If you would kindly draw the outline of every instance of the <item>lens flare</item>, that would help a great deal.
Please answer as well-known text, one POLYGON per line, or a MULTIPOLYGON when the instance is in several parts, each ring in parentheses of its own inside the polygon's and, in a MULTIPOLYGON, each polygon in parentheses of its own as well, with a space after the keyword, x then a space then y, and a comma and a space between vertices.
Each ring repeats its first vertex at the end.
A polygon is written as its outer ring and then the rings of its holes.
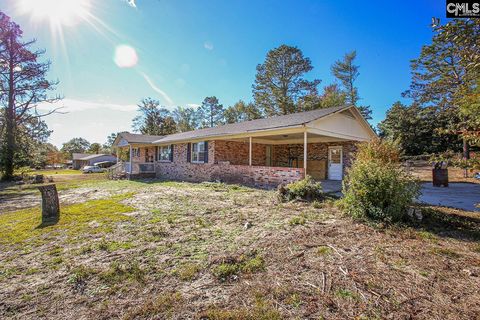
POLYGON ((138 61, 138 56, 135 49, 133 47, 126 45, 120 45, 115 48, 114 59, 114 61, 118 67, 123 68, 131 68, 137 65, 138 61))
POLYGON ((88 16, 90 8, 90 0, 19 0, 18 5, 20 13, 25 14, 30 14, 33 21, 42 21, 47 20, 53 26, 73 26, 81 21, 86 19, 88 16))

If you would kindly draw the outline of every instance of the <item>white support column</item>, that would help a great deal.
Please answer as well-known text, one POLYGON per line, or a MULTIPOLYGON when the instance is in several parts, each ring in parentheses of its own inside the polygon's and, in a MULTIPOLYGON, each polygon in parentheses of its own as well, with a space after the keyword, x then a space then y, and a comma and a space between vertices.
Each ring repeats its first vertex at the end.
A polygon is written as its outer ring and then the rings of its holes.
POLYGON ((131 175, 132 171, 132 147, 130 144, 129 148, 130 146, 129 159, 130 162, 129 167, 129 172, 131 175))
POLYGON ((252 166, 252 137, 249 137, 249 166, 252 166))
POLYGON ((307 140, 307 133, 305 130, 304 135, 304 166, 305 176, 307 173, 307 145, 308 147, 307 140))

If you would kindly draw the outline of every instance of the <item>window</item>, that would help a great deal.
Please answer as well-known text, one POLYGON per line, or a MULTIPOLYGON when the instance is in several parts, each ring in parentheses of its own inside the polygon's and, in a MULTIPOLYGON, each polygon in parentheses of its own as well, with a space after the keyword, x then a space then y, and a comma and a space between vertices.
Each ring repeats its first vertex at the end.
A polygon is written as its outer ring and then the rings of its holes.
POLYGON ((191 153, 192 151, 191 159, 192 163, 204 163, 206 159, 206 154, 207 152, 205 147, 206 143, 204 142, 200 142, 196 143, 192 143, 192 148, 191 153))
POLYGON ((171 161, 171 154, 172 148, 171 150, 171 145, 167 145, 169 146, 159 146, 158 149, 158 161, 171 161))
POLYGON ((132 157, 140 157, 140 148, 132 148, 132 157))

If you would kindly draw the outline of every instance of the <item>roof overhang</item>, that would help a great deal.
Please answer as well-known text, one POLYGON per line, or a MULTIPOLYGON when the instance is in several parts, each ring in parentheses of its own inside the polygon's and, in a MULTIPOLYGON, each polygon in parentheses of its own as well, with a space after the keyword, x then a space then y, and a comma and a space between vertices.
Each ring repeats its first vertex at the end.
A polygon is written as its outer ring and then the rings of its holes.
POLYGON ((137 146, 167 145, 177 143, 196 142, 215 139, 220 140, 227 140, 247 138, 252 137, 252 138, 265 137, 279 135, 286 135, 294 133, 300 133, 307 132, 311 134, 332 138, 332 139, 345 140, 366 141, 377 136, 375 132, 370 125, 364 118, 355 106, 347 106, 336 111, 324 116, 308 122, 299 124, 265 129, 249 130, 240 133, 210 134, 185 138, 169 139, 167 135, 163 138, 148 143, 128 141, 119 133, 113 145, 118 147, 137 146), (333 117, 349 109, 355 118, 364 129, 368 137, 350 134, 342 133, 335 130, 324 130, 315 126, 311 123, 333 117))
POLYGON ((225 140, 243 138, 264 136, 273 135, 286 134, 304 131, 304 125, 294 125, 296 126, 281 127, 269 129, 249 131, 243 133, 231 134, 218 134, 214 135, 202 136, 197 138, 177 139, 172 140, 164 139, 158 140, 153 142, 153 144, 158 145, 165 145, 178 143, 191 142, 195 142, 214 139, 221 140, 225 140))

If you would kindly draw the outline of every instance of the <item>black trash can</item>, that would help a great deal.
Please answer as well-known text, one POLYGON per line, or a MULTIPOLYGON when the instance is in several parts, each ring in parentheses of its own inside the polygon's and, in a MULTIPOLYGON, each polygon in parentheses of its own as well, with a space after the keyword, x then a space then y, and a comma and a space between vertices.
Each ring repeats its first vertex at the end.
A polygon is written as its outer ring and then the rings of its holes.
POLYGON ((432 170, 432 178, 433 186, 438 187, 445 186, 443 187, 448 187, 448 171, 446 163, 442 162, 436 162, 432 170))

